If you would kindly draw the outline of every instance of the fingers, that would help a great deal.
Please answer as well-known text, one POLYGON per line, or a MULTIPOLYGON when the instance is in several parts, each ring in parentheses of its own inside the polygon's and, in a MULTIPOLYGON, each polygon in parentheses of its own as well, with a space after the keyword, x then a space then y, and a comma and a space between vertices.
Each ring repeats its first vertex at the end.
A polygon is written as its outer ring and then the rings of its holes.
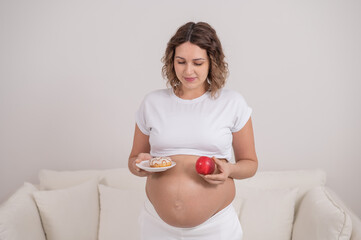
POLYGON ((216 169, 214 173, 216 174, 223 173, 224 171, 225 162, 216 158, 217 157, 212 157, 212 158, 214 161, 216 165, 216 169))
POLYGON ((208 179, 204 178, 205 181, 210 184, 217 185, 225 183, 223 182, 225 181, 220 181, 208 179))
POLYGON ((223 162, 215 157, 213 156, 212 158, 217 165, 221 165, 223 162))
POLYGON ((143 161, 150 160, 152 158, 150 154, 148 153, 140 153, 135 161, 135 163, 139 163, 143 161))
POLYGON ((210 184, 217 185, 224 183, 224 181, 215 181, 206 179, 204 180, 210 184))
POLYGON ((224 183, 227 179, 229 174, 228 173, 227 163, 223 162, 225 161, 220 160, 215 157, 212 157, 216 165, 217 170, 216 170, 214 174, 205 175, 201 175, 202 178, 206 181, 211 184, 220 184, 224 183))
POLYGON ((143 160, 148 160, 152 158, 152 156, 148 153, 140 153, 138 156, 138 158, 145 159, 143 160))
POLYGON ((137 157, 133 163, 133 167, 140 177, 141 176, 147 176, 148 174, 148 172, 141 169, 135 164, 140 163, 143 161, 146 161, 151 159, 152 158, 150 154, 148 153, 139 153, 137 157))
POLYGON ((138 158, 133 162, 137 163, 141 163, 139 162, 145 161, 139 158, 138 158))
POLYGON ((136 159, 133 163, 133 168, 138 172, 142 171, 141 170, 136 164, 142 162, 140 160, 136 159))
POLYGON ((225 182, 227 178, 221 174, 215 174, 203 175, 199 174, 205 181, 211 184, 221 184, 225 182))
POLYGON ((213 174, 209 175, 205 175, 204 177, 206 180, 215 181, 219 181, 223 182, 226 181, 227 177, 222 174, 213 174))
POLYGON ((145 176, 149 175, 149 172, 148 172, 144 170, 139 168, 139 166, 138 168, 134 162, 133 166, 135 170, 136 171, 138 176, 145 176))

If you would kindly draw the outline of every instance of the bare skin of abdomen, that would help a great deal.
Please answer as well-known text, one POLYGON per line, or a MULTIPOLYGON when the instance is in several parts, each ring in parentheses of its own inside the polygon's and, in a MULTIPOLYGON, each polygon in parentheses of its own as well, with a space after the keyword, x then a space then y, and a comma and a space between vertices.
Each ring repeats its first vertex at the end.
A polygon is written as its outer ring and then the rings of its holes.
POLYGON ((176 166, 163 172, 152 173, 147 179, 146 189, 147 195, 161 219, 170 225, 177 227, 193 227, 202 223, 227 206, 233 201, 235 194, 235 188, 233 179, 229 178, 223 183, 216 185, 207 183, 195 170, 195 166, 198 156, 184 155, 170 156, 172 160, 176 162, 176 166))

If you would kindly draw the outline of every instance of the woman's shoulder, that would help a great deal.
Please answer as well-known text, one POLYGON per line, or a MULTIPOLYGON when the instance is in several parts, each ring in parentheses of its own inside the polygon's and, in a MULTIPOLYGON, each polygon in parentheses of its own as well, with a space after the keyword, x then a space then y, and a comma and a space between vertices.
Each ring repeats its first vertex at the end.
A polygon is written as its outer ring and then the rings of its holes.
POLYGON ((148 101, 152 101, 163 100, 166 98, 169 98, 171 95, 170 89, 166 88, 164 89, 157 89, 150 92, 145 95, 144 100, 148 101))
POLYGON ((237 114, 240 113, 246 112, 250 113, 253 111, 252 110, 245 99, 241 93, 235 90, 226 89, 222 89, 221 96, 223 96, 223 103, 224 103, 230 106, 234 106, 233 110, 234 109, 236 109, 237 114))
POLYGON ((243 101, 244 99, 241 93, 235 90, 223 88, 220 91, 219 97, 222 99, 227 100, 243 101))

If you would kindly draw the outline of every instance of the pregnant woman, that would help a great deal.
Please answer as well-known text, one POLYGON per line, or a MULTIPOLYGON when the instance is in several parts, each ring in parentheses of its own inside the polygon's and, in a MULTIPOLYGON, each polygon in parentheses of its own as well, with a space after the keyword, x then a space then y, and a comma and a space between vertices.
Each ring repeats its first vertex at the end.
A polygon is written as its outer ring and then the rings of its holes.
POLYGON ((209 24, 202 22, 190 22, 180 27, 168 43, 163 60, 163 74, 167 81, 169 88, 154 91, 146 95, 137 112, 134 139, 128 165, 131 172, 139 177, 147 177, 146 188, 147 198, 140 219, 142 239, 170 239, 241 240, 243 233, 237 215, 231 204, 235 195, 234 179, 243 179, 251 177, 256 173, 258 164, 255 148, 251 116, 252 111, 244 99, 238 92, 223 88, 228 74, 228 70, 221 44, 214 29, 209 24), (154 157, 169 157, 177 165, 162 172, 149 172, 137 167, 137 163, 149 160, 154 157), (213 159, 217 168, 212 174, 204 175, 198 174, 195 167, 196 161, 201 156, 207 156, 213 159), (233 152, 235 161, 231 161, 233 152))

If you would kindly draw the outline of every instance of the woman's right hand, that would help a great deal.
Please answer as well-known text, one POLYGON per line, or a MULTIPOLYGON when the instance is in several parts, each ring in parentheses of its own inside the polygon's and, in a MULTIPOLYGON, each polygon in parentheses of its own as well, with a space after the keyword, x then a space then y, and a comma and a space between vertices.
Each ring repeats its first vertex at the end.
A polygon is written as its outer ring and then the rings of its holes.
POLYGON ((140 168, 136 166, 136 164, 141 162, 144 161, 150 160, 153 157, 148 153, 140 153, 140 155, 139 153, 137 157, 133 162, 133 167, 138 174, 136 175, 141 176, 147 176, 151 173, 140 168))

